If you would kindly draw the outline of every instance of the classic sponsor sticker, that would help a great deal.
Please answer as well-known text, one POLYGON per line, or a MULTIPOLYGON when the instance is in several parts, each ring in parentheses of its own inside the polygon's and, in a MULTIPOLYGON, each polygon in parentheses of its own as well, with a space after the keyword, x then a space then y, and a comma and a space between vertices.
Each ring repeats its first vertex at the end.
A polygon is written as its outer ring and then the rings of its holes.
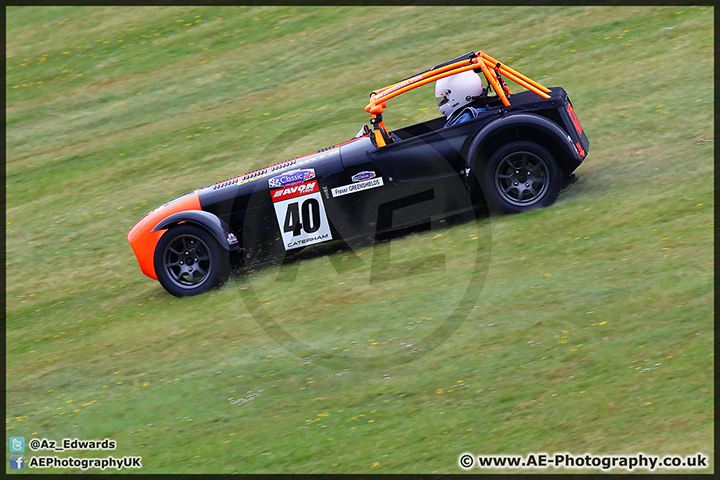
POLYGON ((269 188, 278 188, 296 185, 315 178, 315 173, 314 169, 297 169, 290 171, 269 179, 269 188))
POLYGON ((376 173, 373 171, 362 171, 364 172, 360 172, 357 174, 352 176, 351 179, 353 182, 357 182, 370 179, 376 177, 376 173))
POLYGON ((348 194, 354 193, 365 190, 382 186, 384 185, 382 177, 373 178, 355 183, 335 188, 331 190, 333 197, 337 197, 348 194))

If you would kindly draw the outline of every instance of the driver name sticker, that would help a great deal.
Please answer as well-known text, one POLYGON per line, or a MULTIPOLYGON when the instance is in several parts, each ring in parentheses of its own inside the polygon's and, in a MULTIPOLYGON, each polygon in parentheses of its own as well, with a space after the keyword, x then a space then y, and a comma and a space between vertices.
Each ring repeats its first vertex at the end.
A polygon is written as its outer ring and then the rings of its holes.
POLYGON ((285 249, 288 250, 331 240, 332 236, 324 205, 317 180, 312 180, 301 184, 270 191, 285 249))
POLYGON ((379 178, 374 178, 335 188, 331 190, 333 197, 337 197, 348 194, 354 193, 368 189, 373 188, 379 187, 384 185, 382 177, 377 177, 379 178))

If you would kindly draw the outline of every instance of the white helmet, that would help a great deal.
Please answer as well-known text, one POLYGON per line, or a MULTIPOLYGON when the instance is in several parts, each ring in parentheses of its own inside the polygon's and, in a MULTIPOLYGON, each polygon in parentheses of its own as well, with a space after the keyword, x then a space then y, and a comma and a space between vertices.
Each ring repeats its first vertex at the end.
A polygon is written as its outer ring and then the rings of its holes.
POLYGON ((438 106, 441 113, 448 118, 459 109, 472 102, 474 98, 482 95, 483 89, 481 78, 477 74, 469 70, 457 74, 446 77, 436 81, 435 95, 439 100, 438 106))

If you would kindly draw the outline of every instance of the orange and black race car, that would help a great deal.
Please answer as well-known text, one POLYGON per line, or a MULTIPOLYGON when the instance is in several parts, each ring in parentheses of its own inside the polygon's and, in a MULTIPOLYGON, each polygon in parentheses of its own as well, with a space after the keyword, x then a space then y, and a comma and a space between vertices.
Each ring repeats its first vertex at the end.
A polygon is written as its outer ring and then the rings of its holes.
POLYGON ((547 88, 480 51, 463 55, 372 93, 366 111, 371 114, 371 129, 365 125, 355 137, 344 143, 193 191, 150 212, 132 228, 127 236, 144 274, 159 281, 170 294, 181 296, 199 294, 225 281, 234 268, 272 255, 290 253, 315 244, 389 232, 471 210, 481 203, 496 211, 510 213, 551 205, 562 188, 572 182, 575 170, 588 154, 589 142, 563 87, 547 88), (387 101, 407 91, 467 71, 474 71, 485 77, 488 86, 472 103, 478 113, 470 120, 447 127, 445 116, 389 132, 382 117, 387 101), (506 77, 527 90, 513 95, 505 83, 506 77))

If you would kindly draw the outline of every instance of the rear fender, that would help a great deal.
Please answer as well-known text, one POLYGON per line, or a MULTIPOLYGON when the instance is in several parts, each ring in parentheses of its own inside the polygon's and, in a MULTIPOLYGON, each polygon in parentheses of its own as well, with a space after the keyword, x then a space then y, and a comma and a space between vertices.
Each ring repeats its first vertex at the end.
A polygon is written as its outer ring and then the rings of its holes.
POLYGON ((518 129, 532 130, 543 141, 537 141, 551 151, 560 164, 561 169, 572 171, 584 158, 574 145, 570 136, 559 126, 554 122, 540 115, 521 113, 500 118, 492 122, 481 130, 472 141, 468 149, 467 159, 469 168, 473 169, 477 175, 482 175, 484 164, 494 152, 486 150, 499 140, 503 143, 507 143, 502 139, 505 133, 511 134, 518 129), (481 161, 480 166, 475 162, 481 161))
POLYGON ((212 213, 200 210, 190 210, 176 213, 167 217, 157 224, 151 231, 155 232, 166 229, 184 222, 195 224, 206 229, 214 236, 220 246, 229 251, 234 251, 239 250, 238 240, 235 234, 231 229, 228 224, 212 213))

